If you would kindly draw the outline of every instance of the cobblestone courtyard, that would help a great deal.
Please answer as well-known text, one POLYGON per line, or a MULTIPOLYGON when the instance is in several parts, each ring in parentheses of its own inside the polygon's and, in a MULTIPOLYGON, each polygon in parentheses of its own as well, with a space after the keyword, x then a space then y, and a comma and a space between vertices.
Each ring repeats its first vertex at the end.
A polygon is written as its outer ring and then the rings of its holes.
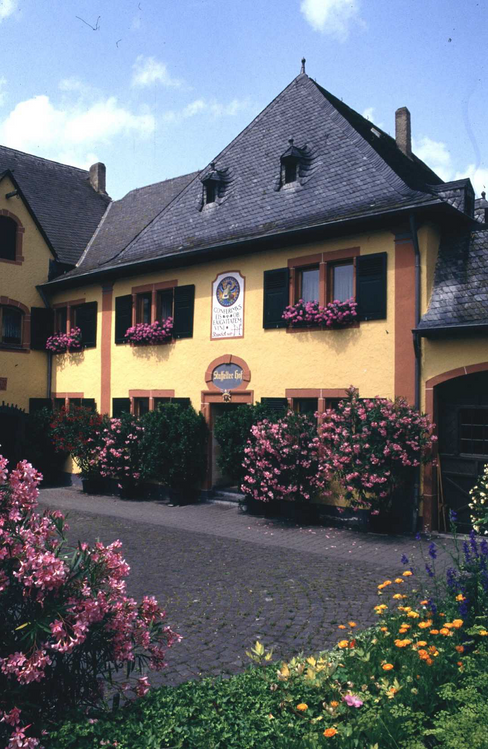
POLYGON ((41 490, 40 505, 58 508, 68 515, 70 541, 83 540, 93 543, 97 538, 107 544, 120 537, 124 547, 124 555, 132 569, 127 583, 129 593, 139 599, 145 594, 154 594, 167 611, 167 622, 185 638, 168 652, 168 667, 161 676, 162 683, 175 683, 204 675, 236 672, 249 663, 244 651, 258 638, 279 655, 290 657, 301 650, 315 652, 338 641, 338 624, 353 619, 361 628, 375 621, 372 608, 377 601, 377 583, 401 570, 400 558, 403 553, 419 556, 419 543, 408 537, 391 538, 361 534, 346 530, 302 526, 244 515, 234 506, 219 504, 173 507, 157 502, 124 501, 117 498, 88 496, 74 487, 41 490))

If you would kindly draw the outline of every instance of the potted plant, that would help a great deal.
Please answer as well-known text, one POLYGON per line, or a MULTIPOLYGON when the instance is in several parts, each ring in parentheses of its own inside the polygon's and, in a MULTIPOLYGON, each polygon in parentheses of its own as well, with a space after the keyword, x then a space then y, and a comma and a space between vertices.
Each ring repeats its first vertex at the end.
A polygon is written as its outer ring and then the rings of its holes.
POLYGON ((160 321, 156 321, 153 323, 139 323, 127 329, 124 338, 132 344, 139 345, 152 345, 168 343, 172 340, 173 322, 173 317, 168 317, 160 321))
POLYGON ((141 471, 144 478, 158 480, 168 487, 171 499, 174 504, 186 504, 196 500, 207 468, 207 447, 208 431, 204 417, 190 406, 167 404, 156 411, 148 413, 143 417, 144 433, 141 454, 141 471))
POLYGON ((118 492, 122 498, 131 499, 138 497, 141 491, 142 440, 144 429, 138 418, 130 413, 123 413, 120 418, 113 418, 109 420, 101 435, 102 446, 99 455, 101 476, 115 480, 118 492))
POLYGON ((81 350, 82 346, 81 328, 75 327, 70 330, 70 333, 64 333, 58 332, 48 338, 46 342, 46 350, 56 353, 63 353, 77 351, 81 350))
POLYGON ((323 328, 336 329, 349 326, 357 320, 357 304, 353 298, 344 301, 334 300, 322 307, 317 300, 305 302, 301 299, 293 305, 287 306, 282 316, 291 326, 298 327, 314 327, 319 326, 323 328))
POLYGON ((54 415, 51 424, 51 435, 56 450, 70 455, 76 465, 80 470, 84 493, 96 494, 105 492, 105 483, 101 473, 100 452, 102 445, 102 434, 108 422, 108 417, 100 415, 90 408, 83 406, 71 406, 67 409, 64 407, 54 415))

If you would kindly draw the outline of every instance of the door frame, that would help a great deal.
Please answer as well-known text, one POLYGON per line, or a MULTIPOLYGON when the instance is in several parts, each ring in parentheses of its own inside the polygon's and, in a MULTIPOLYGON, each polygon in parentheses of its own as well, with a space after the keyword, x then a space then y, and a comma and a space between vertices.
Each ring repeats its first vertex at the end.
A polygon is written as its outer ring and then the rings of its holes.
MULTIPOLYGON (((208 390, 201 392, 201 411, 207 423, 209 431, 209 435, 207 453, 207 472, 203 488, 206 493, 210 493, 212 489, 212 440, 211 435, 213 428, 213 415, 211 405, 224 403, 222 391, 208 390)), ((230 390, 232 404, 243 404, 252 405, 254 402, 254 390, 230 390)))
MULTIPOLYGON (((438 410, 437 395, 436 387, 449 380, 480 372, 488 371, 488 362, 483 362, 453 369, 432 377, 425 382, 425 411, 433 423, 437 425, 438 410)), ((433 448, 433 460, 426 464, 423 471, 423 524, 424 530, 437 530, 437 468, 434 464, 438 454, 438 445, 436 441, 433 448)), ((435 431, 437 434, 437 426, 435 431)))

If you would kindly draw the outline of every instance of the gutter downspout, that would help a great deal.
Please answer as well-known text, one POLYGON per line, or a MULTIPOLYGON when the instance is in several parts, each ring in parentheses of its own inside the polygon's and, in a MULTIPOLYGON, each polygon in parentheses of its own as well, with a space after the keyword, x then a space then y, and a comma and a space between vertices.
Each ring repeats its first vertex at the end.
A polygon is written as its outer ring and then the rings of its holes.
MULTIPOLYGON (((414 385, 415 409, 420 410, 421 357, 421 339, 417 332, 420 320, 421 286, 421 277, 420 254, 418 239, 418 229, 415 215, 413 212, 409 214, 409 222, 411 235, 415 258, 415 329, 413 333, 413 342, 415 354, 415 381, 414 385)), ((412 532, 416 534, 417 528, 420 499, 420 465, 415 469, 414 492, 414 499, 412 517, 412 532)))
MULTIPOLYGON (((52 352, 47 350, 47 371, 46 394, 46 398, 51 400, 52 392, 52 352)), ((39 285, 36 288, 43 301, 46 308, 51 308, 47 298, 46 294, 43 289, 39 285)))

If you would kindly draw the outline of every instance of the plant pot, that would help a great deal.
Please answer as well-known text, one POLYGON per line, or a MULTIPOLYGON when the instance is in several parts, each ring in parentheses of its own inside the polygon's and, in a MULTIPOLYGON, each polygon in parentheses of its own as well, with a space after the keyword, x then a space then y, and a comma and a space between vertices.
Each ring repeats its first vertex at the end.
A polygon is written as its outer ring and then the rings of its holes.
POLYGON ((105 479, 101 477, 97 477, 95 478, 82 478, 82 489, 84 493, 91 494, 105 494, 107 489, 105 479))
POLYGON ((139 484, 135 484, 131 482, 122 482, 118 487, 118 496, 122 499, 126 499, 130 500, 137 499, 142 499, 143 492, 142 488, 139 484))

